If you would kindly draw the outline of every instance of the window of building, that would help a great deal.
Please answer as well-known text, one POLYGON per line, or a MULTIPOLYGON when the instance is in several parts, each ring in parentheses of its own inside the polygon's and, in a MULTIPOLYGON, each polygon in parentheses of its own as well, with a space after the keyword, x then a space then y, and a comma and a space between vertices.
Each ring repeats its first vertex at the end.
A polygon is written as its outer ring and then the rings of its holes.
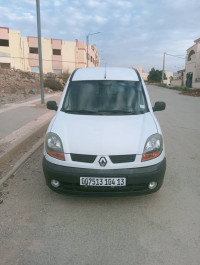
POLYGON ((35 48, 31 47, 29 48, 29 52, 34 54, 38 54, 38 48, 33 47, 35 48))
POLYGON ((59 49, 53 49, 53 55, 61 55, 61 50, 59 49))
POLYGON ((60 69, 54 69, 53 72, 55 74, 61 74, 62 72, 62 70, 60 69))
POLYGON ((38 73, 39 73, 39 67, 29 67, 31 68, 31 72, 38 73))
POLYGON ((191 61, 191 56, 195 54, 195 51, 193 50, 191 50, 188 56, 188 61, 191 61))
POLYGON ((92 55, 91 57, 91 63, 92 61, 92 55))
POLYGON ((9 44, 9 40, 1 39, 0 40, 0 46, 7 46, 8 48, 9 44))
POLYGON ((10 63, 0 63, 0 68, 5 69, 10 69, 11 68, 10 63))

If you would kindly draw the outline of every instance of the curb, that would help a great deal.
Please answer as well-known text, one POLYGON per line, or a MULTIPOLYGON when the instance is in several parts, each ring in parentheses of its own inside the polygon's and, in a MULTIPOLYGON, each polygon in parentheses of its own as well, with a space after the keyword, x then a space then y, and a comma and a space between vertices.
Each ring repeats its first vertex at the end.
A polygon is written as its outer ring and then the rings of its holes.
POLYGON ((0 156, 0 166, 4 163, 10 159, 21 149, 31 140, 35 140, 40 134, 46 131, 51 119, 50 119, 47 121, 38 128, 34 130, 34 131, 30 133, 23 139, 21 139, 18 141, 13 145, 4 153, 0 156))

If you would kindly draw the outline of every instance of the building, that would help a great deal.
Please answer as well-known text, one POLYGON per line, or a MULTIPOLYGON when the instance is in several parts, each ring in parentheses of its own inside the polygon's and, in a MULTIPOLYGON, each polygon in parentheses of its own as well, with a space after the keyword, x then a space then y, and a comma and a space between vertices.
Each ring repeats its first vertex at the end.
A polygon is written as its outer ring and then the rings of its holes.
POLYGON ((140 66, 135 66, 131 67, 135 69, 137 70, 138 70, 138 71, 142 77, 144 81, 148 81, 147 80, 149 73, 145 72, 144 71, 142 67, 140 66))
POLYGON ((200 38, 194 41, 195 44, 189 48, 187 49, 187 53, 185 63, 185 69, 178 71, 178 77, 174 77, 172 81, 171 80, 171 85, 176 86, 185 86, 193 88, 200 88, 200 38))
POLYGON ((200 88, 200 38, 194 41, 195 44, 191 47, 187 49, 187 52, 185 66, 185 70, 184 81, 185 85, 194 88, 200 88))
MULTIPOLYGON (((0 27, 0 68, 12 68, 19 69, 25 71, 39 72, 38 38, 36 37, 22 37, 20 31, 12 30, 8 28, 4 27, 0 27)), ((42 38, 42 48, 43 66, 43 70, 44 74, 49 72, 58 73, 69 71, 70 74, 74 69, 78 68, 82 68, 87 66, 87 47, 85 43, 77 40, 73 41, 65 41, 60 39, 56 39, 42 38)), ((97 49, 95 45, 89 45, 88 50, 88 67, 96 67, 100 65, 100 60, 97 49)))
POLYGON ((179 74, 175 76, 174 75, 171 81, 171 85, 173 86, 177 86, 179 87, 184 86, 184 79, 185 73, 185 69, 181 70, 180 69, 177 73, 179 74))
POLYGON ((172 78, 173 80, 173 72, 165 71, 165 74, 167 79, 162 81, 164 82, 163 83, 167 85, 170 85, 171 83, 172 78))

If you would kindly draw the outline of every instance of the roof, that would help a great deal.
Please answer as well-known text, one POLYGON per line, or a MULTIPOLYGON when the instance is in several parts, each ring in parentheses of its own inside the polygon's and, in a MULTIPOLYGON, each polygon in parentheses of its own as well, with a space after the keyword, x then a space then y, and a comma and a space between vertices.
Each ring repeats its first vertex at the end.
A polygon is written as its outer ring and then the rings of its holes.
POLYGON ((196 43, 200 42, 200 38, 199 38, 194 41, 196 43))
POLYGON ((135 81, 139 81, 137 74, 135 70, 130 68, 107 67, 95 67, 93 68, 81 68, 76 71, 73 76, 72 81, 92 80, 118 80, 135 81))
POLYGON ((200 42, 200 38, 199 38, 195 40, 194 41, 195 44, 186 50, 187 51, 194 47, 195 46, 200 42))
POLYGON ((185 69, 181 69, 183 70, 176 71, 179 73, 185 72, 185 69))

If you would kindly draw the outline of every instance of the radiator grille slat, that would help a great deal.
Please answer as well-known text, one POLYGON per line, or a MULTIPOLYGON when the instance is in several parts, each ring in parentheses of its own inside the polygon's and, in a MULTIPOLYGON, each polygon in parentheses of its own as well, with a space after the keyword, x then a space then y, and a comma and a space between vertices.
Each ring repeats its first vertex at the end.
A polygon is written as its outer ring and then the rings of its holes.
MULTIPOLYGON (((115 155, 109 156, 110 159, 112 163, 116 164, 119 163, 123 163, 134 162, 135 160, 136 155, 132 154, 130 155, 115 155)), ((96 155, 92 155, 78 154, 70 153, 72 161, 87 163, 93 163, 95 160, 97 156, 96 155)))
POLYGON ((77 154, 71 154, 71 157, 72 161, 80 162, 89 163, 93 163, 95 161, 96 157, 95 155, 91 155, 77 154))
POLYGON ((136 155, 132 154, 130 155, 117 155, 109 156, 113 164, 114 163, 123 163, 134 162, 135 160, 136 155))

